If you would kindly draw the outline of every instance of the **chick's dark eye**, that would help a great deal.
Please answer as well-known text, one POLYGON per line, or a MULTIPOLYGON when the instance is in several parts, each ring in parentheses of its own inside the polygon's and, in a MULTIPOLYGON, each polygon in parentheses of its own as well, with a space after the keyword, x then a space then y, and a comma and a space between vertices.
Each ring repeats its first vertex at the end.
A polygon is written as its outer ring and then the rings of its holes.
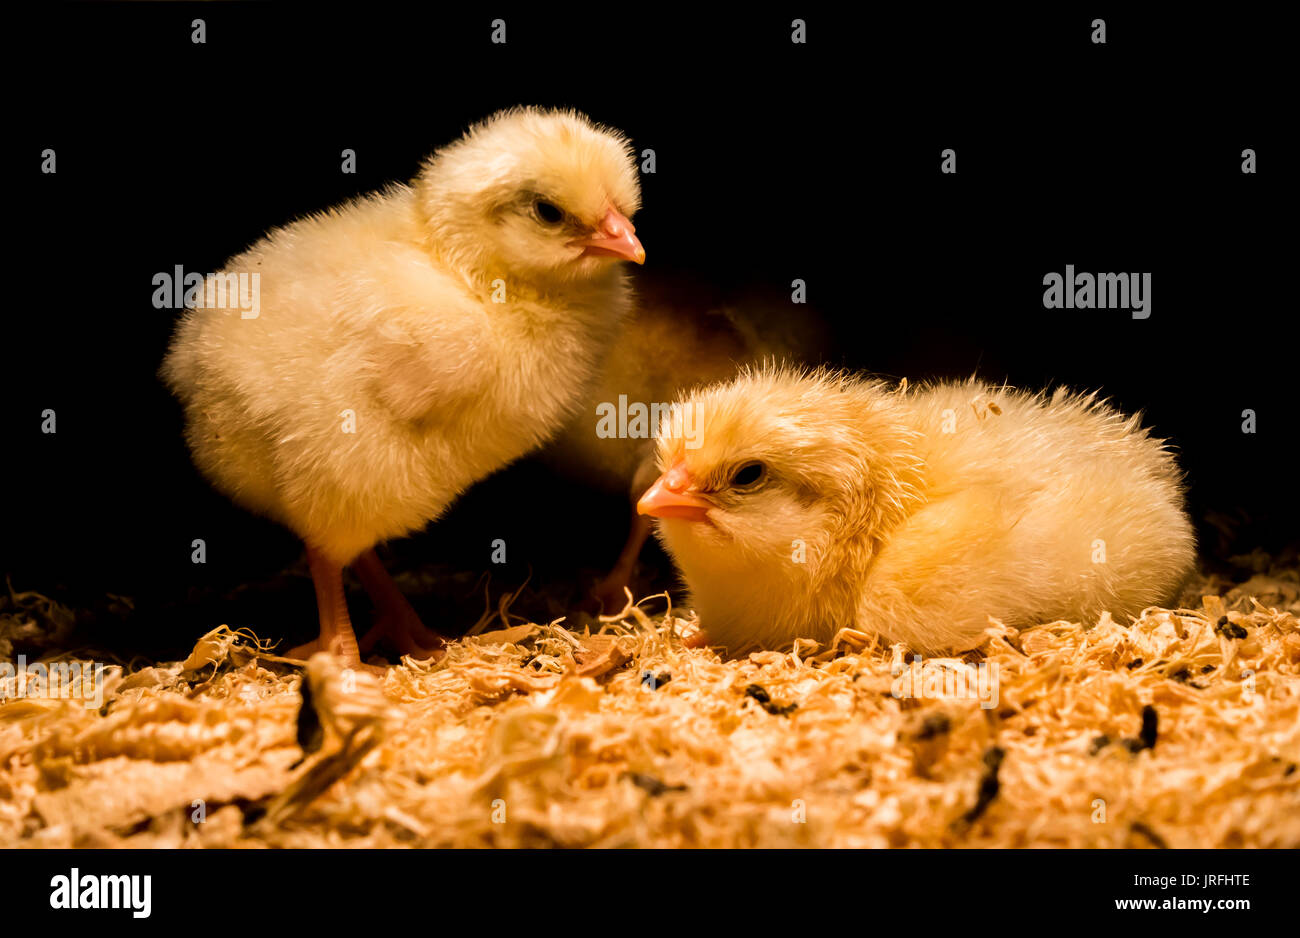
POLYGON ((562 209, 550 202, 539 199, 534 204, 534 211, 539 220, 548 225, 554 225, 560 223, 564 218, 564 213, 562 209))
POLYGON ((755 461, 744 464, 733 473, 731 480, 732 486, 736 488, 753 488, 763 481, 766 476, 766 468, 763 463, 755 461))

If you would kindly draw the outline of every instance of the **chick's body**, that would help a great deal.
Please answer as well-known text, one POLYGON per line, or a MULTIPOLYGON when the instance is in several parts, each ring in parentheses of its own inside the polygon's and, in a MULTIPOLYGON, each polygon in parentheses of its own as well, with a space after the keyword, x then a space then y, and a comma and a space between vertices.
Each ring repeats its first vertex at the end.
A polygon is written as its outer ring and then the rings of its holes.
POLYGON ((263 271, 260 316, 242 320, 240 310, 206 310, 187 319, 178 332, 166 375, 187 401, 189 443, 200 468, 232 498, 275 518, 344 563, 375 542, 415 531, 436 516, 467 486, 546 440, 577 403, 628 300, 619 271, 571 290, 496 306, 436 262, 422 245, 413 192, 406 188, 283 228, 228 263, 228 269, 263 271))
POLYGON ((631 299, 624 274, 605 257, 644 258, 627 217, 636 210, 640 195, 625 141, 573 114, 525 110, 500 114, 433 157, 412 186, 398 186, 276 230, 227 264, 225 272, 260 273, 260 308, 255 318, 238 308, 199 307, 189 311, 178 329, 162 373, 185 407, 188 443, 199 468, 230 497, 287 525, 330 565, 340 568, 379 541, 408 533, 434 519, 468 486, 548 439, 579 403, 631 299))
POLYGON ((754 647, 778 647, 802 636, 826 642, 843 626, 876 633, 925 653, 960 650, 978 641, 991 616, 1017 626, 1065 618, 1091 620, 1105 610, 1121 617, 1168 598, 1185 575, 1194 556, 1193 534, 1182 507, 1181 476, 1169 452, 1138 425, 1095 398, 1062 391, 1040 396, 970 381, 903 390, 843 375, 767 368, 696 395, 700 445, 692 451, 679 436, 660 447, 661 478, 643 500, 643 511, 661 515, 660 537, 681 568, 709 641, 739 652, 754 647))

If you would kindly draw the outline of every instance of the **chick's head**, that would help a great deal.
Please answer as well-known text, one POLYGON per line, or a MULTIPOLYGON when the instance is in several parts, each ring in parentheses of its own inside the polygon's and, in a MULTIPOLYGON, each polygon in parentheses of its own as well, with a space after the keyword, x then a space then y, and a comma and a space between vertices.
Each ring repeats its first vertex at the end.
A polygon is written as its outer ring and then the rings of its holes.
POLYGON ((613 260, 644 262, 645 252, 630 220, 640 206, 640 187, 630 142, 618 132, 596 125, 580 113, 529 108, 504 111, 471 128, 463 138, 439 151, 424 165, 416 185, 433 244, 451 261, 478 275, 507 273, 531 278, 564 282, 592 278, 605 273, 613 260))
POLYGON ((657 453, 660 475, 638 502, 638 512, 658 518, 659 537, 681 569, 710 638, 718 638, 727 617, 707 608, 764 604, 768 614, 777 595, 809 610, 808 596, 826 591, 851 593, 854 576, 869 561, 881 539, 919 497, 920 465, 912 453, 913 435, 900 418, 897 395, 881 385, 827 370, 807 371, 767 364, 745 370, 731 382, 700 390, 676 405, 659 430, 657 453))

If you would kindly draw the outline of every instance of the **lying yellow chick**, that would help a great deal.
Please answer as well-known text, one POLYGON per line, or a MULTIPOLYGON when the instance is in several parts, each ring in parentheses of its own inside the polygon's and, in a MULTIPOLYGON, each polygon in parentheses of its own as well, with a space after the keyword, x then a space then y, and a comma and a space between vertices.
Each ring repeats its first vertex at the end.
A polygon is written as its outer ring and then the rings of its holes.
POLYGON ((1059 619, 1092 621, 1104 611, 1128 616, 1170 597, 1193 563, 1195 537, 1183 509, 1181 475, 1164 444, 1095 397, 1059 391, 1041 396, 971 381, 908 389, 838 373, 763 366, 689 396, 657 446, 660 476, 638 503, 638 511, 658 518, 658 535, 684 576, 706 640, 736 654, 759 648, 780 648, 803 636, 828 644, 843 626, 878 634, 928 655, 977 645, 990 617, 1018 626, 1059 619))
POLYGON ((473 483, 547 440, 579 405, 631 300, 625 273, 613 260, 645 261, 630 218, 640 205, 639 181, 628 140, 576 113, 518 109, 498 113, 431 157, 414 180, 275 230, 227 264, 224 273, 261 275, 257 315, 204 300, 185 313, 161 372, 184 406, 189 444, 196 463, 217 487, 245 507, 272 516, 305 541, 318 601, 320 640, 289 652, 300 657, 324 649, 353 662, 383 634, 404 654, 428 655, 442 642, 422 624, 377 561, 372 545, 422 528, 473 483), (346 609, 341 574, 350 563, 377 605, 379 623, 358 647, 346 609))

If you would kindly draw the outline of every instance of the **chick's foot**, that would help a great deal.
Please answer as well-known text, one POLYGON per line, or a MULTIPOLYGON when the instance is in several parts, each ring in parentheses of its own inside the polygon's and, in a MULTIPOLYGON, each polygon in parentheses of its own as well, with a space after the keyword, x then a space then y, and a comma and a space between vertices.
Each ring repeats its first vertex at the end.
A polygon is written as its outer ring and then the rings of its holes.
POLYGON ((444 637, 425 626, 384 568, 374 550, 370 549, 358 557, 351 566, 375 605, 377 613, 375 624, 362 638, 359 647, 361 652, 369 653, 382 637, 400 654, 420 660, 440 657, 444 652, 446 643, 444 637))
POLYGON ((445 639, 437 633, 423 625, 414 609, 406 613, 396 612, 380 612, 373 627, 362 636, 359 645, 360 650, 368 654, 384 638, 398 653, 420 660, 439 658, 445 651, 445 639))
POLYGON ((323 651, 336 657, 347 667, 382 673, 384 669, 363 663, 348 612, 342 582, 342 566, 308 545, 307 554, 317 600, 321 635, 317 639, 289 650, 285 656, 305 660, 315 653, 323 651))
POLYGON ((684 638, 682 643, 684 647, 689 649, 709 647, 710 641, 708 635, 703 630, 699 630, 684 638))
POLYGON ((366 663, 361 660, 354 638, 352 642, 353 653, 349 653, 346 643, 335 642, 331 647, 323 648, 321 640, 317 639, 292 648, 284 653, 285 657, 306 661, 313 655, 323 650, 337 658, 346 667, 382 676, 388 673, 388 668, 366 663))
POLYGON ((633 511, 629 535, 613 568, 592 587, 591 594, 592 605, 599 614, 614 615, 623 610, 629 602, 625 591, 632 579, 640 553, 651 532, 651 520, 633 511))
POLYGON ((632 572, 631 569, 616 568, 591 587, 590 602, 585 606, 597 614, 614 615, 623 610, 628 605, 628 596, 625 591, 628 587, 632 572))

